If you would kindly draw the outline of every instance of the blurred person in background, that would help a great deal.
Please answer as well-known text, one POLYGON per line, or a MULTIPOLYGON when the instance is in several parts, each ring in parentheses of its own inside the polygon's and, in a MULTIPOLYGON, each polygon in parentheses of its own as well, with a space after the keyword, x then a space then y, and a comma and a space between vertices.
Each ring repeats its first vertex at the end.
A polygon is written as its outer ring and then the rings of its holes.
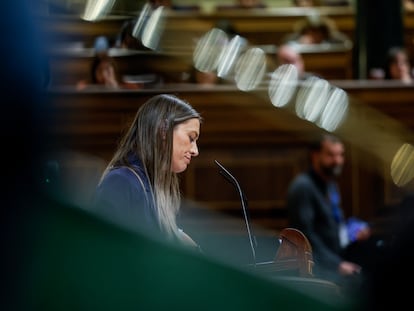
POLYGON ((298 50, 298 47, 292 44, 283 44, 277 47, 276 56, 276 63, 278 67, 285 64, 291 64, 295 66, 298 71, 298 76, 300 80, 304 80, 309 77, 313 75, 305 70, 304 60, 301 54, 298 50))
POLYGON ((315 15, 309 15, 300 20, 294 24, 293 28, 293 32, 285 37, 282 42, 284 43, 309 44, 322 44, 326 43, 333 44, 346 44, 349 42, 349 38, 344 34, 342 32, 338 31, 334 20, 325 16, 315 15))
POLYGON ((197 69, 193 67, 192 72, 190 77, 190 81, 200 85, 209 86, 215 85, 220 83, 221 79, 218 77, 216 72, 215 71, 211 72, 204 72, 197 69))
POLYGON ((102 86, 108 88, 116 89, 120 88, 120 84, 116 75, 115 64, 113 60, 110 56, 105 55, 101 56, 96 55, 93 59, 91 64, 90 75, 90 80, 82 80, 77 83, 77 89, 82 90, 90 86, 102 86))
POLYGON ((343 287, 345 292, 357 290, 362 283, 361 274, 361 268, 362 259, 359 264, 347 255, 347 248, 353 244, 368 240, 371 236, 371 230, 368 224, 356 218, 346 220, 343 212, 337 179, 341 174, 345 159, 345 148, 343 142, 334 135, 322 133, 309 145, 310 169, 296 176, 289 186, 287 198, 287 207, 290 225, 302 231, 311 243, 315 265, 315 275, 332 281, 343 287))
POLYGON ((114 45, 115 48, 127 49, 136 50, 149 50, 142 44, 141 40, 136 37, 132 34, 132 32, 138 20, 137 18, 133 18, 135 19, 130 19, 126 21, 122 24, 120 29, 116 37, 114 45))
POLYGON ((100 36, 95 39, 94 46, 94 56, 91 63, 90 68, 90 75, 88 80, 82 80, 77 83, 77 89, 81 90, 91 85, 98 85, 116 89, 119 88, 118 78, 116 75, 115 63, 113 59, 109 54, 109 43, 108 39, 104 36, 100 36))
POLYGON ((407 51, 401 47, 391 47, 388 51, 386 56, 385 73, 385 79, 390 80, 399 80, 405 83, 412 83, 413 79, 411 64, 407 51))
POLYGON ((109 55, 109 43, 106 37, 102 36, 96 38, 94 46, 94 55, 91 62, 90 69, 89 78, 78 81, 76 86, 77 90, 81 90, 93 87, 103 87, 109 89, 139 89, 143 87, 142 83, 135 83, 122 81, 117 69, 115 59, 109 55))
POLYGON ((403 0, 403 7, 405 11, 409 12, 414 11, 414 1, 412 0, 403 0))

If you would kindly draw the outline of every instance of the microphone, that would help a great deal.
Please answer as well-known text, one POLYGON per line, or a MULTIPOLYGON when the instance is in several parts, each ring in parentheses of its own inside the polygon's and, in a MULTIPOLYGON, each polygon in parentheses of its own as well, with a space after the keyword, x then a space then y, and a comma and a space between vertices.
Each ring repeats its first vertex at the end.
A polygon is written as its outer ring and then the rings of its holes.
POLYGON ((243 212, 245 222, 248 234, 250 245, 251 250, 254 263, 254 266, 256 266, 256 254, 255 247, 253 242, 253 238, 255 240, 251 232, 250 224, 249 221, 247 213, 247 200, 239 184, 239 183, 233 175, 220 163, 216 160, 214 160, 214 161, 219 168, 219 173, 237 189, 239 195, 241 200, 241 204, 243 212))

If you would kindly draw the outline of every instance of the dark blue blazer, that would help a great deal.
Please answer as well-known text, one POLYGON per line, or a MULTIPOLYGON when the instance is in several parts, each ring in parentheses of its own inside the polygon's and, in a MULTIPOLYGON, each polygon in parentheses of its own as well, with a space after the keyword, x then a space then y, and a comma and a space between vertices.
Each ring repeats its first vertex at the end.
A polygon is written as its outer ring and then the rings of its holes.
POLYGON ((125 166, 115 167, 108 172, 96 189, 94 200, 94 209, 101 215, 110 220, 135 230, 143 230, 158 234, 161 232, 155 208, 153 196, 148 178, 145 173, 141 162, 134 157, 131 162, 133 170, 125 166))

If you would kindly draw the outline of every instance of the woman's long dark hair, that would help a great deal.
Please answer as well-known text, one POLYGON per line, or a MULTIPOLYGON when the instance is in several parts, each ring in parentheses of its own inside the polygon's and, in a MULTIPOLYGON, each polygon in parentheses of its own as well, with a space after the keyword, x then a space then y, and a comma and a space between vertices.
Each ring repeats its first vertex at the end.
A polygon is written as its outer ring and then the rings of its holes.
POLYGON ((167 234, 172 235, 177 234, 176 218, 181 202, 178 175, 171 170, 173 146, 173 133, 175 126, 190 119, 195 118, 202 121, 200 114, 188 103, 173 95, 165 94, 161 94, 153 97, 143 104, 138 110, 132 123, 121 140, 118 148, 108 166, 103 176, 114 166, 131 166, 129 159, 132 154, 142 161, 146 175, 147 175, 151 185, 160 226, 167 234))

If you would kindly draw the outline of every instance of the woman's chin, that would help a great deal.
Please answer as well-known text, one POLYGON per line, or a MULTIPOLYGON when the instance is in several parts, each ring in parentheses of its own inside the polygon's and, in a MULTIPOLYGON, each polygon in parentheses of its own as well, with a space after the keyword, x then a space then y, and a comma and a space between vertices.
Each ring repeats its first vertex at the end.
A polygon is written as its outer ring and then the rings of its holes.
POLYGON ((181 165, 178 167, 173 168, 173 172, 175 173, 179 173, 184 172, 187 168, 188 165, 186 164, 182 164, 184 165, 181 165))

